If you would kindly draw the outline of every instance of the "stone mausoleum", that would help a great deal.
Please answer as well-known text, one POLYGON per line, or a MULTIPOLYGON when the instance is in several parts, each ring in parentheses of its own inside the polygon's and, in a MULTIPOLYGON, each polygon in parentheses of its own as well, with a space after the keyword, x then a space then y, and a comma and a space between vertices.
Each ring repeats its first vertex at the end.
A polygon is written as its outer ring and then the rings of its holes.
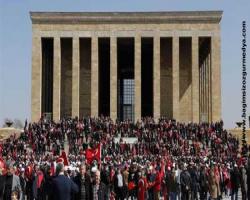
POLYGON ((164 116, 183 122, 217 121, 221 119, 221 70, 220 23, 222 16, 222 11, 188 11, 186 12, 31 12, 32 28, 32 90, 31 111, 32 121, 37 121, 42 114, 50 116, 56 121, 63 117, 86 116, 109 116, 113 119, 117 118, 121 120, 130 119, 135 121, 145 116, 152 116, 156 118, 164 116))

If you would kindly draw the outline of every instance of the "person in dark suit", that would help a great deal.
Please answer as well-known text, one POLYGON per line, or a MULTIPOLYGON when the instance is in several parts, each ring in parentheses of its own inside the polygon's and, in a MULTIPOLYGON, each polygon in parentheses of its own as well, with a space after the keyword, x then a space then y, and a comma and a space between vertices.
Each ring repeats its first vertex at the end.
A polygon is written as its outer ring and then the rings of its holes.
POLYGON ((238 199, 238 192, 240 185, 240 174, 237 164, 235 164, 233 169, 232 170, 230 174, 231 180, 231 186, 232 192, 231 196, 232 198, 230 199, 238 199))
POLYGON ((14 193, 14 191, 17 195, 19 197, 21 193, 21 188, 20 181, 19 177, 14 174, 14 171, 13 164, 11 161, 7 161, 6 165, 6 169, 7 171, 6 175, 2 175, 0 179, 1 183, 0 192, 0 199, 3 200, 7 200, 11 199, 12 193, 14 193))
POLYGON ((75 196, 74 199, 77 200, 81 200, 90 199, 90 192, 91 182, 90 177, 87 173, 86 170, 86 166, 83 162, 80 167, 80 171, 78 175, 74 178, 74 182, 78 185, 79 191, 75 196))
POLYGON ((13 164, 11 161, 7 161, 6 165, 6 169, 7 171, 6 175, 1 175, 0 180, 1 184, 0 185, 0 199, 3 200, 7 200, 11 199, 12 193, 14 193, 14 191, 17 195, 19 197, 21 193, 21 188, 20 181, 19 177, 14 174, 13 164))
POLYGON ((69 178, 64 175, 64 167, 63 163, 58 163, 56 169, 57 176, 53 179, 52 184, 52 193, 53 191, 52 199, 57 200, 70 200, 71 198, 71 193, 77 193, 79 190, 78 186, 69 178))

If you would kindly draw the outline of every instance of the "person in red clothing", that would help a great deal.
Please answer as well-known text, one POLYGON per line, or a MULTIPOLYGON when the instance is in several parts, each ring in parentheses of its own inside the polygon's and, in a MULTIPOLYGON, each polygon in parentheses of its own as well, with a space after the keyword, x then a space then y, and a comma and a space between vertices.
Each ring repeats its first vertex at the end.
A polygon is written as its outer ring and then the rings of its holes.
POLYGON ((155 200, 159 200, 160 198, 160 192, 161 188, 162 180, 164 176, 164 169, 165 165, 164 167, 163 162, 160 167, 158 169, 156 175, 156 177, 154 185, 154 198, 155 200))
POLYGON ((138 176, 139 174, 138 189, 138 200, 142 200, 147 199, 146 195, 147 187, 148 183, 147 185, 147 179, 146 179, 144 171, 140 172, 139 172, 138 176))

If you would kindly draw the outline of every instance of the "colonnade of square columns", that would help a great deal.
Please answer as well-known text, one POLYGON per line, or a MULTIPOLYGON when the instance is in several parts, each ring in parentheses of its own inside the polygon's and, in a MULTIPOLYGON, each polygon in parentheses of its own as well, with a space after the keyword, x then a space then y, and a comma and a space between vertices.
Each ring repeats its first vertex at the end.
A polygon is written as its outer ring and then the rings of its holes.
MULTIPOLYGON (((192 68, 191 72, 192 82, 192 96, 191 100, 192 112, 192 122, 200 122, 200 105, 201 101, 199 91, 201 86, 200 82, 205 80, 207 89, 202 89, 202 92, 209 91, 203 94, 203 99, 209 111, 209 121, 216 121, 220 119, 221 109, 221 104, 220 65, 220 36, 215 36, 211 37, 211 52, 210 57, 205 65, 206 76, 200 77, 199 62, 199 36, 192 36, 192 68)), ((32 89, 34 85, 40 90, 32 90, 32 121, 37 120, 41 115, 41 72, 42 74, 41 65, 41 38, 33 36, 32 63, 32 89)), ((161 95, 160 86, 161 82, 160 49, 160 36, 154 36, 153 41, 153 117, 157 119, 161 116, 161 107, 160 102, 161 95)), ((60 102, 61 94, 60 90, 61 78, 61 56, 60 37, 54 37, 53 83, 53 120, 60 120, 60 102)), ((72 63, 72 116, 79 116, 80 94, 80 68, 79 37, 72 37, 73 44, 72 63)), ((179 36, 172 36, 172 62, 173 100, 173 116, 177 121, 180 117, 180 81, 179 77, 180 73, 179 60, 179 36)), ((118 75, 117 64, 117 37, 110 37, 110 116, 113 120, 117 118, 117 79, 118 75)), ((91 116, 98 116, 98 36, 91 37, 91 98, 91 116)), ((135 55, 134 64, 134 71, 135 93, 134 118, 136 120, 141 118, 141 37, 139 34, 134 37, 134 51, 135 55)))

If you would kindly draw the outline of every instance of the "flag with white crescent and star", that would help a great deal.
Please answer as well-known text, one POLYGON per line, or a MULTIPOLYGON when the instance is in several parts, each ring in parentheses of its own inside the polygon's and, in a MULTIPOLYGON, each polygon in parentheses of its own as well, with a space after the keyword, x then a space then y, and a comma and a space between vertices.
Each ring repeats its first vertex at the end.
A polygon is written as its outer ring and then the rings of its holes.
POLYGON ((92 160, 97 160, 99 163, 101 160, 101 144, 99 143, 96 148, 90 148, 86 150, 86 155, 85 153, 87 163, 90 164, 94 161, 92 160))

